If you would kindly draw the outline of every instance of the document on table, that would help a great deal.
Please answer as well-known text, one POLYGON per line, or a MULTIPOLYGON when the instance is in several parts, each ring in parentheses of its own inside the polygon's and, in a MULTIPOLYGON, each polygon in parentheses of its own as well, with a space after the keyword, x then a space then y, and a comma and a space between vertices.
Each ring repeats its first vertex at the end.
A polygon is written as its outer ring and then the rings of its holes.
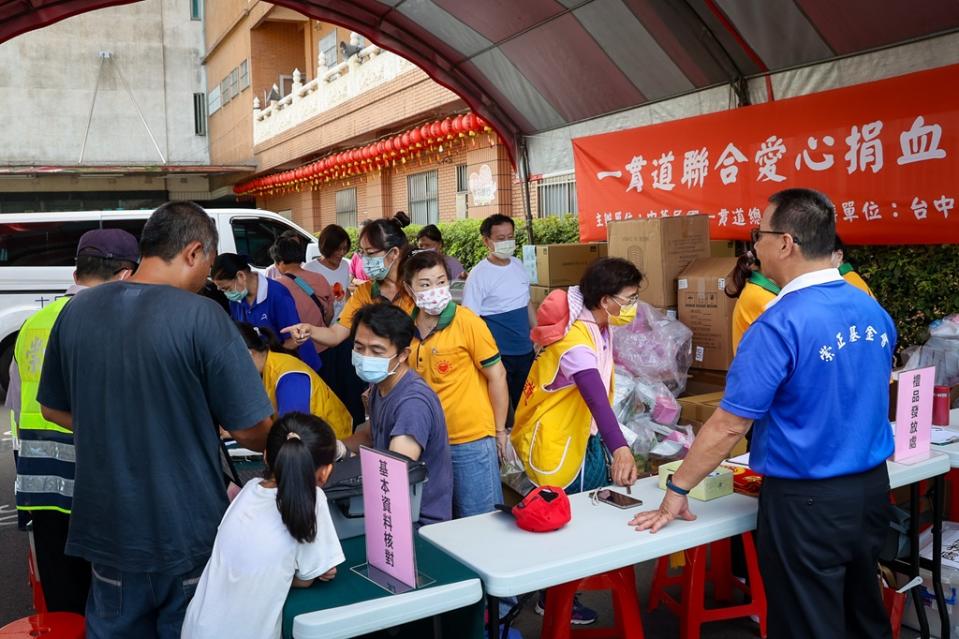
MULTIPOLYGON (((941 557, 943 566, 959 569, 959 524, 947 521, 943 523, 941 557)), ((931 529, 928 529, 920 535, 919 543, 920 549, 920 556, 926 559, 931 559, 932 553, 932 536, 931 529)))
POLYGON ((933 426, 931 430, 931 443, 937 445, 947 445, 952 443, 959 442, 959 431, 951 430, 947 428, 933 426))
POLYGON ((741 455, 728 459, 725 463, 736 465, 740 466, 749 467, 749 460, 750 454, 748 452, 741 455))

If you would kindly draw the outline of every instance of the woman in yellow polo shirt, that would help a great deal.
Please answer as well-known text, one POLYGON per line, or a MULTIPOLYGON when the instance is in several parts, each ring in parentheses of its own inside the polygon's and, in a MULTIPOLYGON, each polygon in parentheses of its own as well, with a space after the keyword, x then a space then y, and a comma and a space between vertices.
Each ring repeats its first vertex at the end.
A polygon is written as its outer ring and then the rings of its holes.
POLYGON ((854 269, 851 263, 845 261, 845 247, 840 237, 836 234, 833 255, 833 263, 838 269, 840 274, 846 281, 874 298, 875 296, 865 281, 854 269))
MULTIPOLYGON (((283 328, 282 332, 292 336, 298 346, 310 339, 324 347, 333 348, 349 340, 354 312, 363 306, 372 302, 392 303, 408 313, 414 308, 413 301, 400 281, 402 263, 411 248, 403 229, 406 216, 398 217, 393 219, 377 219, 366 224, 360 233, 358 253, 362 256, 364 270, 371 279, 360 284, 347 301, 337 321, 332 326, 324 327, 303 323, 283 328)), ((342 399, 356 413, 356 405, 362 406, 360 397, 368 386, 359 382, 352 367, 341 374, 351 376, 354 382, 349 385, 350 396, 342 399)), ((348 347, 352 352, 352 342, 348 347)))
POLYGON ((732 344, 734 355, 746 330, 763 312, 767 303, 778 295, 781 288, 759 271, 759 262, 750 250, 741 255, 734 270, 727 279, 726 295, 731 298, 737 298, 732 317, 732 344))
POLYGON ((537 327, 533 332, 533 341, 542 348, 534 361, 517 410, 511 440, 529 478, 534 484, 560 486, 573 493, 608 485, 610 480, 619 485, 630 486, 638 476, 635 461, 612 409, 614 379, 613 348, 609 325, 628 325, 635 317, 641 273, 631 262, 618 258, 604 258, 593 263, 585 271, 578 286, 570 287, 569 292, 553 291, 541 305, 537 313, 537 327))
POLYGON ((506 424, 509 402, 506 374, 498 348, 485 322, 471 311, 452 302, 449 286, 450 275, 442 254, 431 250, 415 251, 406 262, 403 272, 404 285, 417 306, 411 312, 416 328, 408 363, 436 392, 445 414, 453 467, 453 517, 463 517, 492 511, 502 498, 498 459, 506 440, 506 424))
POLYGON ((353 434, 353 420, 343 403, 335 396, 318 374, 296 357, 284 353, 277 339, 269 329, 239 322, 237 326, 245 342, 257 369, 261 375, 265 389, 273 405, 275 419, 289 412, 301 412, 315 415, 321 418, 331 426, 339 441, 353 434))

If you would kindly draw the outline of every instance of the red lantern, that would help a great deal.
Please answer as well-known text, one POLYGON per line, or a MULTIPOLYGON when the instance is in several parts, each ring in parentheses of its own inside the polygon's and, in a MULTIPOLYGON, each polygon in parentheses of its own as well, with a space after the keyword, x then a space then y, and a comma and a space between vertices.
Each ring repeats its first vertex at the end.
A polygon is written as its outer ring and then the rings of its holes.
POLYGON ((437 139, 441 134, 441 126, 439 122, 434 122, 430 124, 430 135, 433 140, 437 139))
POLYGON ((403 153, 405 149, 403 144, 401 135, 397 135, 393 137, 394 150, 398 153, 403 153))
POLYGON ((447 117, 440 122, 440 131, 443 136, 449 138, 452 131, 451 126, 451 119, 447 117))
POLYGON ((463 125, 464 117, 462 114, 456 116, 452 121, 451 127, 453 133, 459 137, 462 137, 463 133, 463 125))
POLYGON ((481 117, 477 116, 477 124, 478 128, 490 132, 491 128, 487 122, 481 117))
POLYGON ((410 140, 413 146, 420 148, 423 137, 419 128, 415 128, 410 133, 410 140))
POLYGON ((477 119, 474 113, 470 113, 464 116, 464 127, 467 133, 471 136, 475 135, 475 132, 477 127, 476 122, 477 119))
POLYGON ((400 136, 401 140, 402 148, 407 149, 412 145, 411 133, 407 131, 400 136))

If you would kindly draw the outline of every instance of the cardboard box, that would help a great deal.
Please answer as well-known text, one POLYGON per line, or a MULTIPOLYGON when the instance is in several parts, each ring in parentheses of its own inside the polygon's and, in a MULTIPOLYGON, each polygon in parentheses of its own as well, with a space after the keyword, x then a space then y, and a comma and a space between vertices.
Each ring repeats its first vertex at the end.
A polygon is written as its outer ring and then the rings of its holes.
POLYGON ((548 295, 551 292, 558 289, 565 290, 569 287, 564 286, 558 287, 551 287, 536 285, 532 285, 530 288, 530 299, 536 309, 548 295))
POLYGON ((706 215, 686 216, 609 222, 608 227, 608 256, 625 258, 633 262, 643 274, 644 280, 639 293, 640 299, 656 307, 677 307, 676 278, 692 261, 710 256, 709 221, 706 215))
MULTIPOLYGON (((702 501, 706 501, 728 495, 733 493, 733 473, 730 469, 723 466, 719 466, 705 477, 702 481, 690 490, 689 497, 702 501)), ((666 490, 667 477, 675 473, 682 464, 682 459, 658 466, 659 486, 661 490, 666 490)))
POLYGON ((678 320, 678 312, 677 308, 673 307, 667 308, 658 307, 654 307, 657 311, 664 315, 668 319, 675 321, 678 320))
POLYGON ((718 241, 710 241, 710 257, 737 257, 736 252, 736 241, 718 241))
POLYGON ((736 265, 736 258, 703 258, 695 261, 682 272, 677 280, 679 320, 693 331, 692 353, 694 366, 717 370, 727 370, 733 358, 732 337, 732 314, 736 301, 725 294, 726 278, 736 265))
POLYGON ((582 275, 588 265, 607 254, 607 243, 589 243, 587 244, 559 244, 524 246, 524 262, 532 285, 551 287, 578 285, 582 275))
POLYGON ((724 391, 718 391, 704 394, 681 397, 677 400, 681 409, 681 422, 689 421, 704 422, 708 420, 719 405, 724 395, 724 391))

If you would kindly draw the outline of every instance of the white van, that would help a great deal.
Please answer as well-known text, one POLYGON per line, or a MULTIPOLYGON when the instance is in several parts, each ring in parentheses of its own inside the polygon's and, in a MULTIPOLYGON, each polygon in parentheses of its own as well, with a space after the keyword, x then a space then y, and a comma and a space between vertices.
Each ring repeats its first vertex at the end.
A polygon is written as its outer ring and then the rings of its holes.
MULTIPOLYGON (((138 238, 152 210, 134 211, 97 211, 42 213, 13 213, 0 215, 0 398, 4 397, 9 381, 9 369, 17 334, 24 321, 37 309, 61 295, 72 282, 76 250, 81 235, 87 231, 99 228, 122 228, 138 238)), ((219 235, 218 252, 232 252, 249 256, 254 266, 265 269, 273 263, 267 252, 279 234, 292 229, 299 233, 307 242, 307 261, 319 256, 318 241, 309 232, 277 214, 259 209, 207 209, 208 214, 215 220, 219 235)))

